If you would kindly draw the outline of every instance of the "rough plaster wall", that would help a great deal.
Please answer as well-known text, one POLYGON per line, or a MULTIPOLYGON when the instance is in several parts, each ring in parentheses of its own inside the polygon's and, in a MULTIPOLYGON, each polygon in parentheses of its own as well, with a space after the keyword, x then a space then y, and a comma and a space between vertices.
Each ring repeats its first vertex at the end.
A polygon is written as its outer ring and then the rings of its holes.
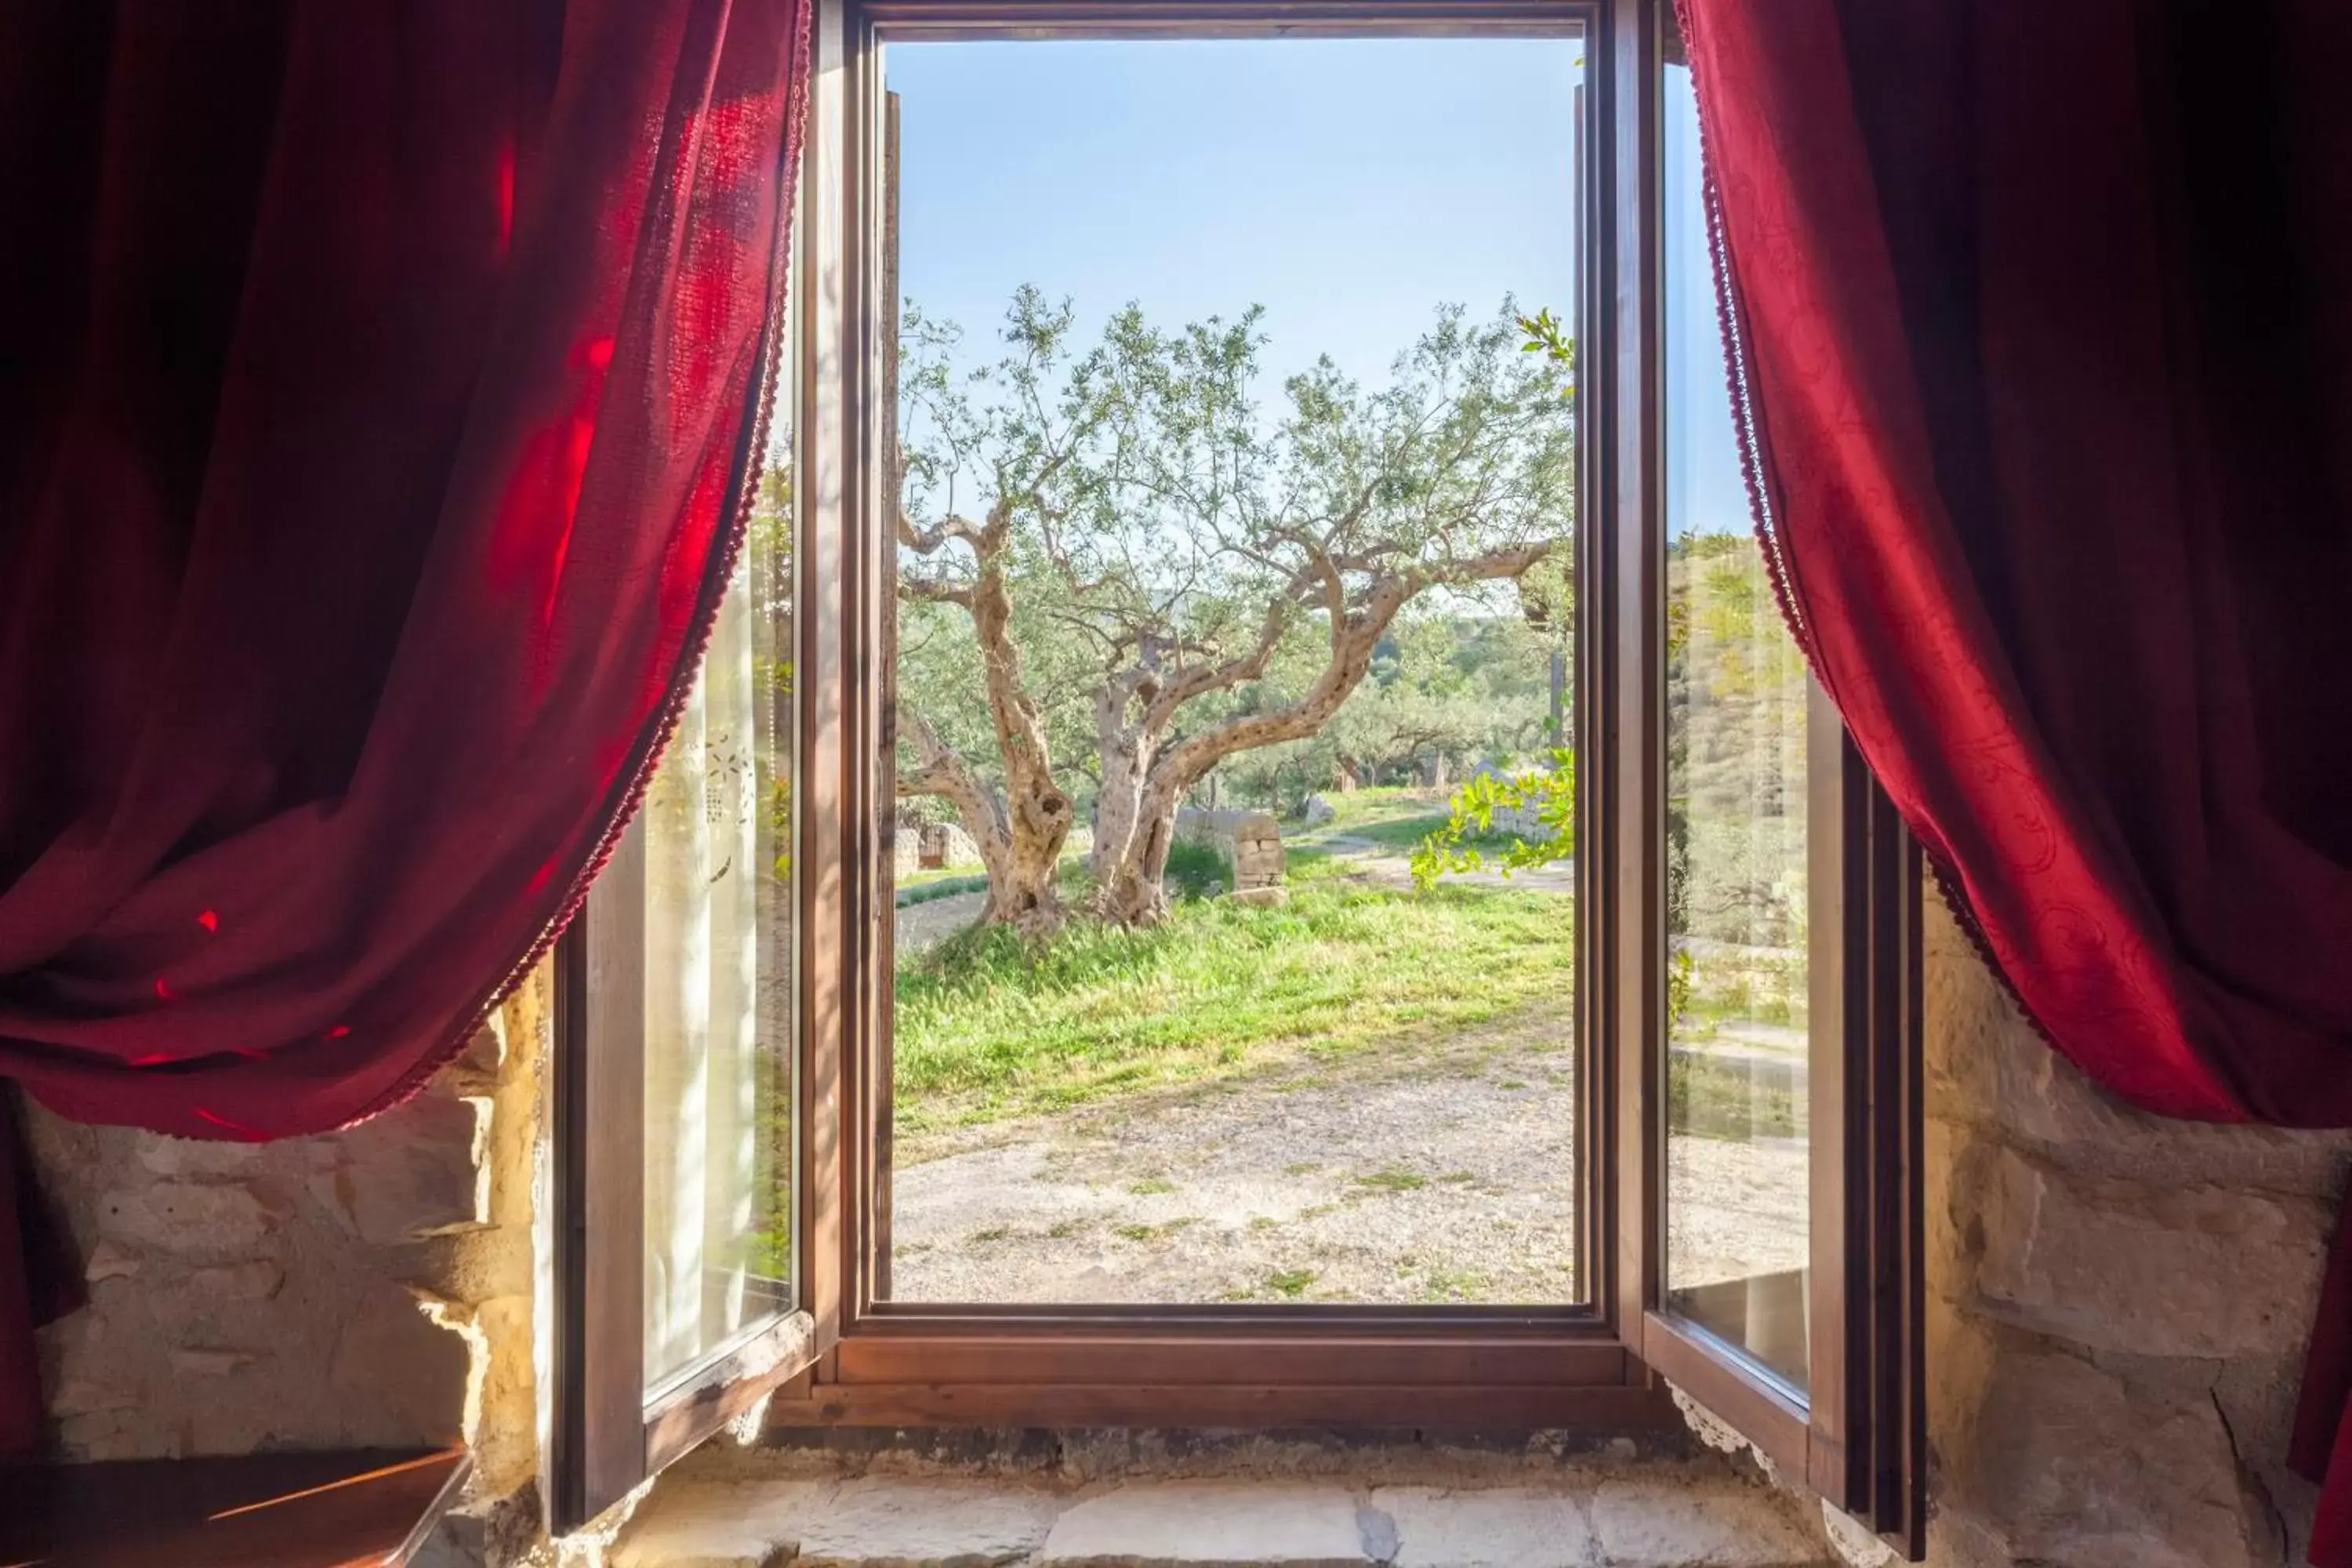
POLYGON ((1929 1387, 1934 1507, 1930 1554, 1937 1568, 2030 1564, 2061 1568, 2250 1568, 2303 1562, 2314 1490, 2283 1466, 2301 1360, 2352 1138, 2180 1123, 2142 1115, 2104 1094, 2037 1037, 1940 908, 1928 922, 1927 1052, 1929 1387))
POLYGON ((536 1530, 540 1427, 534 1365, 532 1218, 545 1182, 543 1126, 551 993, 543 971, 477 1037, 464 1056, 408 1105, 345 1132, 259 1146, 179 1141, 130 1130, 84 1128, 37 1112, 29 1120, 41 1183, 69 1220, 88 1268, 89 1305, 42 1331, 45 1384, 57 1440, 68 1458, 89 1459, 244 1453, 263 1448, 470 1444, 477 1469, 449 1540, 480 1547, 536 1530))

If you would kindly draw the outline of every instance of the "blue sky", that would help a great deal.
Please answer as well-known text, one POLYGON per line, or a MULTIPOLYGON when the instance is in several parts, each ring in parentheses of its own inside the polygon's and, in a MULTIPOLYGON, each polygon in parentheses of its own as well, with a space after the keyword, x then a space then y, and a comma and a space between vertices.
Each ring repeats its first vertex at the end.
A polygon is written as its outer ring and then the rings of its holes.
MULTIPOLYGON (((1446 301, 1488 315, 1507 295, 1566 313, 1576 290, 1571 127, 1583 46, 1574 38, 897 44, 886 55, 887 79, 901 98, 900 262, 904 292, 930 314, 962 325, 967 356, 990 357, 1007 300, 1024 281, 1076 302, 1084 331, 1131 299, 1164 325, 1265 305, 1265 368, 1279 376, 1328 353, 1347 372, 1373 384, 1446 301)), ((1722 374, 1695 194, 1669 227, 1693 263, 1670 291, 1669 384, 1720 405, 1722 374)), ((1727 457, 1733 526, 1745 515, 1727 418, 1670 444, 1688 521, 1720 510, 1727 457)))

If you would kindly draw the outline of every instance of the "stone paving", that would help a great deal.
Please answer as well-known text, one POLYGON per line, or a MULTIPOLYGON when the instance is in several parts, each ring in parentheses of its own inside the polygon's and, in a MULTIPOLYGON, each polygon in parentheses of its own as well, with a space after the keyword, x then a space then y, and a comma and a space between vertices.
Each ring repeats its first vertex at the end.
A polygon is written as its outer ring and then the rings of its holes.
POLYGON ((612 1568, 1824 1568, 1832 1559, 1791 1500, 1717 1472, 1580 1471, 1553 1486, 1353 1488, 1338 1479, 1146 1479, 1064 1489, 1033 1482, 910 1477, 760 1480, 682 1479, 658 1487, 616 1544, 612 1568))

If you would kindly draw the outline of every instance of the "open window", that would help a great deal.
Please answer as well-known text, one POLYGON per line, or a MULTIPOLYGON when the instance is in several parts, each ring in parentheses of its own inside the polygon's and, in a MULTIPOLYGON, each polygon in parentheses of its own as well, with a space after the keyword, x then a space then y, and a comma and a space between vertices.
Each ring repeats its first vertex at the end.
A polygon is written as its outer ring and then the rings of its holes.
POLYGON ((807 638, 798 612, 809 591, 797 534, 795 387, 786 295, 780 292, 761 405, 773 409, 747 430, 734 480, 749 518, 744 546, 716 616, 701 669, 644 799, 560 950, 556 1074, 558 1365, 554 1433, 558 1528, 583 1523, 814 1363, 832 1336, 813 1308, 809 1287, 803 1102, 815 1030, 827 1021, 809 1005, 803 977, 813 962, 806 867, 837 855, 824 827, 807 821, 802 788, 807 717, 795 685, 807 638))
POLYGON ((1710 251, 1696 106, 1673 12, 1664 10, 1657 75, 1657 318, 1651 362, 1660 413, 1658 489, 1642 545, 1661 574, 1642 589, 1662 623, 1643 645, 1664 667, 1641 678, 1661 714, 1655 738, 1631 764, 1655 770, 1644 795, 1664 815, 1652 840, 1659 854, 1656 972, 1644 983, 1659 1016, 1638 1047, 1655 1098, 1642 1116, 1648 1264, 1635 1342, 1643 1360, 1738 1431, 1780 1468, 1916 1556, 1924 1551, 1921 1201, 1919 1188, 1920 856, 1806 668, 1769 552, 1751 520, 1710 251))
POLYGON ((1749 521, 1712 294, 1690 94, 1668 7, 1650 0, 1182 0, 1082 6, 1021 0, 827 0, 820 7, 782 422, 750 557, 664 774, 564 951, 560 1514, 583 1519, 761 1397, 791 1425, 1097 1425, 1634 1429, 1676 1423, 1675 1389, 1902 1547, 1920 1548, 1917 857, 1807 676, 1749 521))

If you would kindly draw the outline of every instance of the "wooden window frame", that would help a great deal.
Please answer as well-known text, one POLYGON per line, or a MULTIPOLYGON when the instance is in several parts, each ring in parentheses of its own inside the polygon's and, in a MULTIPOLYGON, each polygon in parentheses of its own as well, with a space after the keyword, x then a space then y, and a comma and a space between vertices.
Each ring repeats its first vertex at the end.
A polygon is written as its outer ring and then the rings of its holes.
POLYGON ((1666 1381, 1741 1434, 1779 1469, 1865 1524, 1911 1561, 1925 1557, 1926 1479, 1922 1037, 1922 854, 1817 686, 1806 721, 1810 922, 1835 939, 1811 944, 1809 1014, 1814 1033, 1808 1084, 1810 1384, 1801 1397, 1736 1348, 1664 1309, 1665 1223, 1664 998, 1665 602, 1663 98, 1671 1, 1628 5, 1630 45, 1614 63, 1622 89, 1614 164, 1635 202, 1620 208, 1620 275, 1641 279, 1640 324, 1622 338, 1619 395, 1645 428, 1622 432, 1616 537, 1631 545, 1612 583, 1639 612, 1619 628, 1632 645, 1617 673, 1626 708, 1642 714, 1636 741, 1610 760, 1643 820, 1620 824, 1616 850, 1636 872, 1614 939, 1636 935, 1616 971, 1646 1015, 1619 1035, 1626 1154, 1616 1195, 1631 1246, 1622 1276, 1629 1350, 1666 1381))
POLYGON ((1661 113, 1664 0, 818 0, 801 220, 797 226, 800 918, 800 1290, 821 1354, 793 1375, 719 1366, 656 1411, 632 1379, 642 1252, 609 1240, 640 1199, 641 1136, 612 1125, 642 1113, 641 1047, 600 1022, 628 1005, 604 957, 630 942, 625 895, 604 889, 564 945, 558 1069, 558 1522, 583 1520, 765 1394, 774 1426, 1100 1425, 1626 1432, 1678 1426, 1668 1383, 1737 1427, 1779 1467, 1916 1555, 1922 1519, 1918 854, 1823 705, 1811 725, 1815 904, 1845 933, 1830 962, 1817 942, 1813 1073, 1812 1390, 1803 1402, 1722 1342, 1664 1310, 1664 701, 1661 113), (885 1227, 891 988, 890 811, 878 763, 888 756, 892 550, 881 529, 889 300, 884 151, 892 138, 879 56, 885 39, 1561 34, 1572 29, 1585 41, 1582 219, 1577 749, 1585 757, 1576 877, 1580 1306, 1423 1308, 1337 1305, 979 1305, 890 1301, 874 1239, 885 1227))
MULTIPOLYGON (((832 1265, 843 1301, 842 1341, 806 1384, 784 1391, 775 1418, 810 1423, 1139 1422, 1153 1424, 1497 1427, 1583 1426, 1622 1430, 1671 1425, 1671 1405, 1628 1352, 1611 1311, 1612 1215, 1587 1200, 1579 1206, 1588 1306, 1397 1309, 1366 1306, 982 1306, 885 1300, 877 1247, 886 1136, 890 911, 882 877, 889 815, 875 767, 845 785, 861 843, 843 890, 841 922, 872 937, 857 944, 841 1120, 842 1189, 853 1196, 832 1265)), ((845 193, 844 276, 854 280, 841 340, 809 343, 808 359, 838 365, 850 487, 836 498, 814 498, 817 527, 839 526, 852 541, 845 668, 865 676, 844 694, 845 749, 851 756, 885 756, 888 548, 880 530, 881 339, 887 338, 884 279, 886 100, 878 54, 886 39, 1472 35, 1583 37, 1589 53, 1607 7, 1589 0, 1356 0, 1266 4, 995 0, 845 0, 819 5, 819 86, 837 76, 839 119, 812 122, 813 187, 845 193)), ((1591 1192, 1612 1157, 1600 1099, 1580 1100, 1580 1190, 1591 1192)), ((1580 910, 1603 907, 1605 868, 1596 857, 1579 868, 1580 910)), ((1588 240, 1580 309, 1588 323, 1600 312, 1594 248, 1588 240)), ((1598 1026, 1581 1022, 1583 1071, 1605 1070, 1598 1026)), ((1594 700, 1575 704, 1580 735, 1601 722, 1594 700)), ((1589 94, 1584 144, 1597 145, 1598 96, 1589 94)), ((1587 477, 1582 516, 1597 514, 1600 490, 1587 477)), ((1599 193, 1586 191, 1587 234, 1599 193)))

